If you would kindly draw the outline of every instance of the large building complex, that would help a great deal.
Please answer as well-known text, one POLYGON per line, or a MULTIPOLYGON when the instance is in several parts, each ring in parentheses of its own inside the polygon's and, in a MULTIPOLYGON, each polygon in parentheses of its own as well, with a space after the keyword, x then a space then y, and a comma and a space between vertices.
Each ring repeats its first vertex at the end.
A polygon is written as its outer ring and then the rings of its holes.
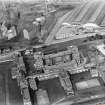
POLYGON ((0 88, 0 95, 4 93, 3 97, 0 96, 0 105, 62 105, 105 105, 105 10, 105 4, 104 0, 51 0, 46 0, 40 5, 39 1, 36 5, 37 11, 32 4, 29 5, 33 6, 29 8, 24 2, 24 7, 21 12, 18 11, 18 13, 15 17, 11 12, 7 12, 7 14, 11 14, 10 17, 6 17, 8 19, 2 23, 0 29, 1 33, 0 46, 0 79, 1 83, 0 88), (54 11, 48 11, 48 6, 54 8, 54 11), (8 20, 11 18, 18 23, 14 23, 8 20), (68 6, 73 6, 73 9, 71 11, 68 6), (19 23, 13 18, 18 17, 17 20, 19 19, 19 23), (13 28, 12 25, 14 26, 14 31, 10 28, 13 28), (26 14, 28 18, 25 18, 26 14), (2 39, 2 34, 4 36, 2 39), (20 13, 23 13, 22 16, 20 13), (12 44, 8 44, 12 42, 12 44))

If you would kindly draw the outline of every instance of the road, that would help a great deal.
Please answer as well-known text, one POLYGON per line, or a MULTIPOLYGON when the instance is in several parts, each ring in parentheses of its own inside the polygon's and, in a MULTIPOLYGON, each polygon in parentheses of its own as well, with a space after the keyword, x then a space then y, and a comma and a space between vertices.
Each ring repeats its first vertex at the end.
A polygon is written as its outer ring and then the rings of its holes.
MULTIPOLYGON (((54 38, 56 35, 58 31, 62 31, 60 29, 62 28, 60 28, 62 25, 62 23, 67 23, 71 24, 72 23, 76 23, 85 24, 91 22, 91 23, 95 23, 100 26, 105 26, 105 2, 104 2, 100 0, 101 1, 97 1, 91 0, 93 1, 83 3, 75 8, 75 9, 71 11, 66 14, 60 19, 59 20, 55 26, 52 30, 47 39, 45 42, 45 43, 50 44, 55 43, 59 43, 64 42, 70 40, 74 40, 74 38, 66 38, 68 39, 64 38, 66 39, 57 40, 54 38)), ((76 36, 76 38, 79 37, 79 36, 76 36)), ((82 36, 80 36, 81 37, 82 39, 82 36)), ((66 35, 66 32, 65 33, 66 35)))
POLYGON ((52 40, 54 36, 57 32, 61 25, 64 21, 65 20, 67 20, 67 16, 68 17, 72 18, 73 16, 72 15, 76 12, 77 12, 79 8, 81 8, 84 4, 83 2, 82 5, 79 7, 65 14, 64 16, 60 18, 58 22, 56 24, 54 28, 53 28, 45 42, 46 43, 50 42, 49 43, 52 41, 52 40))

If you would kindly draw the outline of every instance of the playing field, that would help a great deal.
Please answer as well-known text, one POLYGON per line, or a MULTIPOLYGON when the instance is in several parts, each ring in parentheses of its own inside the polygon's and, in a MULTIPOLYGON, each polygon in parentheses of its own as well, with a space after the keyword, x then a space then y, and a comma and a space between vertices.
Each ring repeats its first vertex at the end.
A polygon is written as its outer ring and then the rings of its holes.
POLYGON ((83 89, 95 87, 100 86, 100 82, 96 79, 92 79, 90 80, 79 82, 76 83, 77 90, 82 90, 83 89))

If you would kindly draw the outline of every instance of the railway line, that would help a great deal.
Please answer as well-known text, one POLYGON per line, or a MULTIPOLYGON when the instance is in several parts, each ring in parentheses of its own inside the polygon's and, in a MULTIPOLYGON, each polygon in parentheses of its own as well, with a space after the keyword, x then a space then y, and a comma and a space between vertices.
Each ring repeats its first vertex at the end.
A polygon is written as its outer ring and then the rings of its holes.
MULTIPOLYGON (((83 24, 88 22, 87 21, 91 18, 90 17, 93 15, 91 14, 95 14, 94 13, 98 7, 99 5, 98 1, 97 3, 91 3, 91 4, 88 10, 86 11, 84 17, 83 15, 83 19, 82 17, 80 22, 83 24)), ((84 11, 84 10, 83 9, 83 11, 84 11)))
POLYGON ((62 25, 62 23, 68 23, 70 24, 75 23, 79 24, 77 23, 81 24, 92 23, 94 23, 102 27, 104 27, 105 25, 105 2, 100 0, 99 2, 98 0, 94 2, 94 1, 85 2, 80 5, 73 10, 67 13, 63 19, 61 17, 62 21, 59 19, 59 25, 55 25, 54 29, 53 30, 49 35, 46 41, 44 42, 46 43, 50 43, 54 41, 54 39, 57 43, 57 41, 59 42, 61 42, 66 39, 60 40, 55 40, 54 37, 57 33, 62 28, 60 28, 62 25), (57 27, 58 26, 60 27, 57 27))
POLYGON ((83 11, 77 16, 79 17, 75 19, 76 22, 80 22, 81 21, 81 17, 82 19, 85 14, 87 10, 88 12, 88 10, 90 7, 91 3, 89 3, 85 6, 87 7, 83 10, 85 11, 83 11))
POLYGON ((64 21, 69 23, 73 23, 74 21, 74 23, 78 22, 82 24, 91 23, 95 23, 100 26, 104 26, 105 22, 105 10, 104 12, 105 8, 105 2, 99 1, 95 1, 97 2, 87 2, 83 4, 85 5, 83 5, 79 8, 77 12, 73 12, 75 13, 71 16, 66 18, 69 18, 64 20, 64 21))

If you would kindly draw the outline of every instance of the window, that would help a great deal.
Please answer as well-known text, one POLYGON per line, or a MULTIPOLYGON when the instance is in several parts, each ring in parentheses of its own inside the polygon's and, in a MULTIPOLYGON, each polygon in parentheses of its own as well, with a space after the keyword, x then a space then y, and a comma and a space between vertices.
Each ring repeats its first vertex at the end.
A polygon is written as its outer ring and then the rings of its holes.
POLYGON ((52 64, 52 59, 50 58, 48 59, 47 60, 46 58, 45 63, 47 66, 51 66, 52 64))
POLYGON ((65 63, 70 61, 71 60, 70 55, 65 55, 64 58, 63 58, 65 63))
POLYGON ((54 58, 54 62, 55 64, 59 64, 59 63, 63 62, 62 56, 59 56, 54 58))

